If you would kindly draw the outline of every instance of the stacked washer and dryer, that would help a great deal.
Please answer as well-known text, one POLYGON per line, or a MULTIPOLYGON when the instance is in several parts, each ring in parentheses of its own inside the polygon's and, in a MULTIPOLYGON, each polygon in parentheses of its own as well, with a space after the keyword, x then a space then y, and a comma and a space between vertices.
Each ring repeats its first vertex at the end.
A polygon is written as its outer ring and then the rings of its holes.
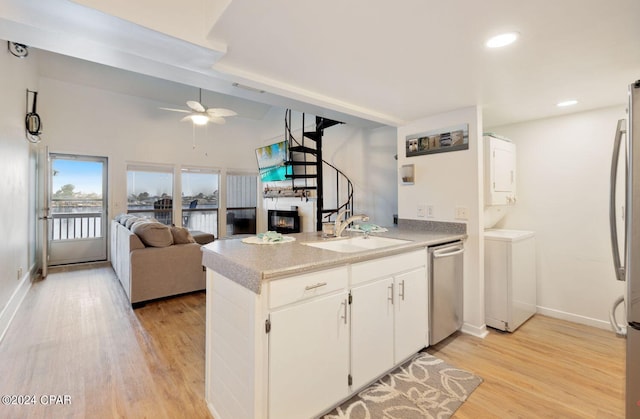
POLYGON ((536 288, 535 235, 533 231, 497 229, 493 228, 509 211, 517 203, 516 188, 516 162, 515 145, 509 140, 494 134, 484 134, 485 168, 485 229, 484 233, 485 253, 485 321, 488 326, 505 331, 512 332, 536 312, 536 288))

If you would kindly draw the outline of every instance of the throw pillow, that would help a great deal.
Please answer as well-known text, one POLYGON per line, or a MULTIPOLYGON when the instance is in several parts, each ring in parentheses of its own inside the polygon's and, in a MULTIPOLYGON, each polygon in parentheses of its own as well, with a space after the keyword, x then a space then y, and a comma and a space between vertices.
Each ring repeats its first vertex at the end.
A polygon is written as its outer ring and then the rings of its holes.
POLYGON ((130 216, 125 222, 125 227, 129 229, 130 229, 133 224, 140 219, 139 218, 139 217, 134 216, 130 216))
POLYGON ((138 236, 145 246, 156 247, 167 247, 173 245, 173 237, 170 228, 164 224, 152 222, 140 222, 133 225, 131 231, 138 236))
POLYGON ((195 243, 195 240, 191 234, 188 229, 181 227, 171 227, 171 231, 173 238, 174 244, 182 244, 195 243))

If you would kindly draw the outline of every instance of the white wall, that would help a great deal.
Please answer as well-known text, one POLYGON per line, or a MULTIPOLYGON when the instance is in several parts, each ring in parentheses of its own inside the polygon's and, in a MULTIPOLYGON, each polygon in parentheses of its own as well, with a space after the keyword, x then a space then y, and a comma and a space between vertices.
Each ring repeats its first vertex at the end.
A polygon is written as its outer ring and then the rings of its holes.
POLYGON ((384 127, 373 129, 360 129, 346 125, 339 125, 326 130, 323 153, 325 159, 343 171, 352 180, 354 187, 354 212, 367 214, 370 218, 369 222, 384 226, 391 226, 393 222, 393 215, 398 213, 398 188, 396 164, 395 158, 397 130, 391 127, 384 127))
MULTIPOLYGON (((35 182, 34 169, 36 148, 29 145, 24 134, 24 120, 26 112, 26 89, 37 90, 37 52, 33 51, 27 58, 21 59, 11 56, 5 48, 0 54, 0 131, 0 195, 2 202, 0 209, 0 284, 0 338, 11 317, 30 284, 30 270, 35 269, 35 215, 34 210, 35 182)), ((6 41, 0 41, 1 45, 6 45, 6 41)))
POLYGON ((624 284, 615 280, 610 245, 608 219, 609 173, 614 134, 617 120, 626 117, 624 107, 616 107, 494 128, 488 130, 511 139, 517 146, 517 175, 518 203, 497 227, 536 231, 537 241, 538 299, 539 311, 546 314, 608 329, 608 311, 615 298, 624 293, 624 284))
POLYGON ((455 219, 455 206, 463 206, 468 208, 467 232, 468 237, 465 243, 464 276, 464 331, 479 336, 484 336, 486 332, 484 317, 484 256, 482 218, 482 122, 479 108, 471 107, 422 119, 399 128, 397 138, 398 168, 405 164, 415 164, 415 183, 411 185, 399 185, 398 190, 398 199, 399 219, 426 220, 417 216, 417 205, 422 204, 431 205, 435 208, 433 221, 463 222, 455 219), (407 136, 423 132, 452 127, 461 124, 469 124, 469 149, 407 158, 405 154, 405 140, 407 136))

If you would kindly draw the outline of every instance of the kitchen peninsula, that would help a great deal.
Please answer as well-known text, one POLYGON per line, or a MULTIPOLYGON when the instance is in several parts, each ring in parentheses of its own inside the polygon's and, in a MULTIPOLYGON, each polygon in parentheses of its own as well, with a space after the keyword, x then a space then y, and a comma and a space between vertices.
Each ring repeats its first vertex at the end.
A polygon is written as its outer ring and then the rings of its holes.
POLYGON ((207 269, 206 345, 206 400, 213 415, 218 419, 241 418, 295 418, 314 417, 327 411, 428 345, 428 246, 464 239, 466 235, 463 228, 453 232, 433 232, 403 228, 372 236, 370 248, 349 247, 348 243, 364 244, 360 233, 349 233, 343 238, 323 239, 320 232, 287 235, 295 241, 273 244, 248 244, 239 239, 215 241, 203 248, 203 263, 207 269))

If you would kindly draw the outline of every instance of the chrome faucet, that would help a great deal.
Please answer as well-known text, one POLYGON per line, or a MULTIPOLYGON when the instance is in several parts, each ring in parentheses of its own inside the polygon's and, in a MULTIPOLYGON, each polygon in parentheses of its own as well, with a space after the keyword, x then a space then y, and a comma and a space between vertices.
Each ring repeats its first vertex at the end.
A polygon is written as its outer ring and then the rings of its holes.
POLYGON ((346 229, 348 225, 355 221, 366 221, 370 220, 368 216, 363 214, 354 215, 349 217, 345 220, 341 221, 345 214, 351 210, 342 210, 337 216, 335 222, 335 231, 334 233, 335 237, 341 237, 342 232, 346 229))

